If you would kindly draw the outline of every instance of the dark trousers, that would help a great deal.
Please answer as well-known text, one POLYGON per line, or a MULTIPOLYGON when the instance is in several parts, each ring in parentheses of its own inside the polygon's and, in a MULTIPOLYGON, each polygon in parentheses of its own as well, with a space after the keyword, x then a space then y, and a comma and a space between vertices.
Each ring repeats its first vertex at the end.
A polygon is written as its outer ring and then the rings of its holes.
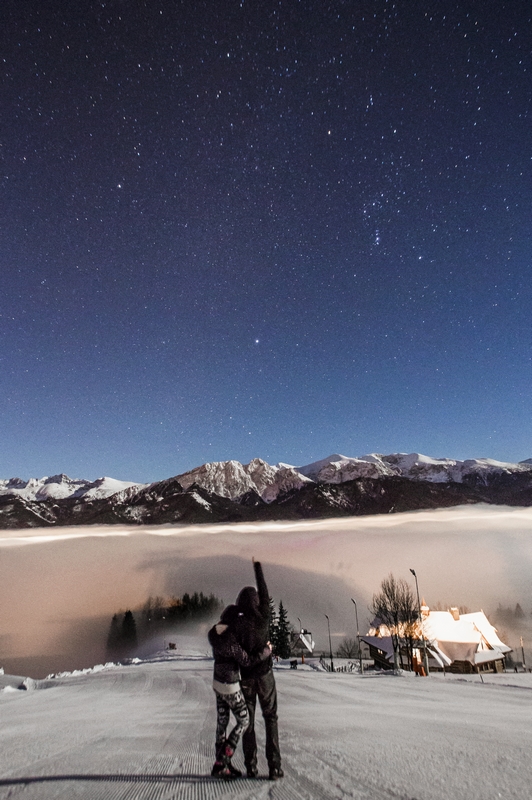
POLYGON ((245 698, 249 716, 249 725, 242 738, 242 743, 246 768, 255 768, 257 764, 257 747, 255 729, 255 713, 257 696, 265 723, 266 743, 266 756, 269 768, 280 768, 281 760, 279 745, 277 707, 277 694, 273 670, 270 669, 266 674, 241 680, 241 688, 245 698))

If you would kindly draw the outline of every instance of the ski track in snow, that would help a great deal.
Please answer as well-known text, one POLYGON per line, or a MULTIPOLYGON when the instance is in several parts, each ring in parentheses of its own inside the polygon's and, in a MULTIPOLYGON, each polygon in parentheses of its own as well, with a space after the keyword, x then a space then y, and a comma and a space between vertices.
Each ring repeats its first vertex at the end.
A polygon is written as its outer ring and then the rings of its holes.
MULTIPOLYGON (((178 660, 116 667, 101 672, 40 682, 38 690, 0 692, 0 800, 50 800, 54 798, 80 798, 84 800, 196 800, 233 797, 251 800, 302 800, 351 798, 357 800, 487 800, 502 798, 529 800, 532 781, 530 751, 530 711, 532 676, 490 676, 485 683, 435 675, 427 679, 371 674, 365 676, 284 670, 276 671, 279 693, 281 747, 285 777, 276 783, 266 780, 263 727, 259 712, 257 719, 260 779, 225 782, 211 778, 215 716, 214 698, 211 686, 211 661, 178 660)), ((240 746, 233 762, 243 769, 240 746)))

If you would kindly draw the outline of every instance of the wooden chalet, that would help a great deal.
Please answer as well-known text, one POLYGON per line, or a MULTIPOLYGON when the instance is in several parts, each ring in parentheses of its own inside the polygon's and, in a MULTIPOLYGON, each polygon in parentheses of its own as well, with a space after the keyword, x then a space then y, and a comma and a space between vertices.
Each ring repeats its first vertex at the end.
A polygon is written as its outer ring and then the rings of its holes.
MULTIPOLYGON (((460 614, 458 608, 453 607, 446 611, 432 611, 424 604, 421 609, 422 615, 422 629, 419 622, 415 623, 414 631, 410 630, 410 638, 414 637, 413 661, 422 664, 423 638, 426 644, 430 670, 462 673, 483 672, 502 672, 505 655, 512 650, 500 640, 495 629, 482 611, 460 614)), ((390 630, 378 620, 374 620, 368 635, 360 638, 369 646, 370 654, 376 666, 382 669, 394 669, 394 655, 392 638, 390 630)), ((405 631, 399 630, 399 638, 403 664, 409 666, 410 655, 407 651, 405 640, 405 631)))

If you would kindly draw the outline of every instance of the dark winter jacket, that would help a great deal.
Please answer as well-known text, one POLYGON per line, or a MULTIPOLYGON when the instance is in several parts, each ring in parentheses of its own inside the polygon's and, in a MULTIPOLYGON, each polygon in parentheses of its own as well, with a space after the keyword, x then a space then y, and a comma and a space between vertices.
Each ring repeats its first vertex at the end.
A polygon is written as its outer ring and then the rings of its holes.
POLYGON ((220 622, 211 628, 208 634, 208 639, 213 649, 214 665, 214 681, 219 684, 230 685, 238 684, 240 680, 240 667, 250 667, 271 656, 269 648, 262 648, 261 652, 257 652, 251 657, 236 639, 235 630, 239 614, 236 606, 230 606, 223 612, 220 622))
MULTIPOLYGON (((253 657, 263 650, 268 642, 270 617, 269 594, 260 562, 254 562, 254 566, 257 588, 249 587, 242 589, 237 599, 237 606, 239 613, 236 628, 236 634, 239 642, 246 651, 253 657)), ((272 667, 272 660, 271 655, 266 659, 251 665, 242 665, 242 678, 249 678, 266 674, 272 667)))

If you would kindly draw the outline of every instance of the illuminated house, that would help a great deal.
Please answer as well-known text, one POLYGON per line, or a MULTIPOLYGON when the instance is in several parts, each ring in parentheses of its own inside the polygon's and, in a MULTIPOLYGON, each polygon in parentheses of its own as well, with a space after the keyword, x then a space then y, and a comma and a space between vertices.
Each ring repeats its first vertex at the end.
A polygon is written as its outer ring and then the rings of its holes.
MULTIPOLYGON (((460 614, 458 608, 452 608, 447 611, 432 611, 424 604, 421 609, 422 616, 423 634, 427 647, 430 669, 464 673, 481 671, 502 672, 504 657, 511 649, 500 640, 495 629, 482 611, 460 614)), ((369 645, 370 655, 374 660, 376 666, 386 669, 393 669, 393 647, 391 633, 386 625, 381 624, 375 619, 368 635, 360 638, 369 645)), ((400 644, 404 659, 406 655, 405 639, 409 633, 414 642, 414 655, 420 662, 422 655, 422 641, 420 624, 416 622, 408 630, 399 630, 400 644)))

